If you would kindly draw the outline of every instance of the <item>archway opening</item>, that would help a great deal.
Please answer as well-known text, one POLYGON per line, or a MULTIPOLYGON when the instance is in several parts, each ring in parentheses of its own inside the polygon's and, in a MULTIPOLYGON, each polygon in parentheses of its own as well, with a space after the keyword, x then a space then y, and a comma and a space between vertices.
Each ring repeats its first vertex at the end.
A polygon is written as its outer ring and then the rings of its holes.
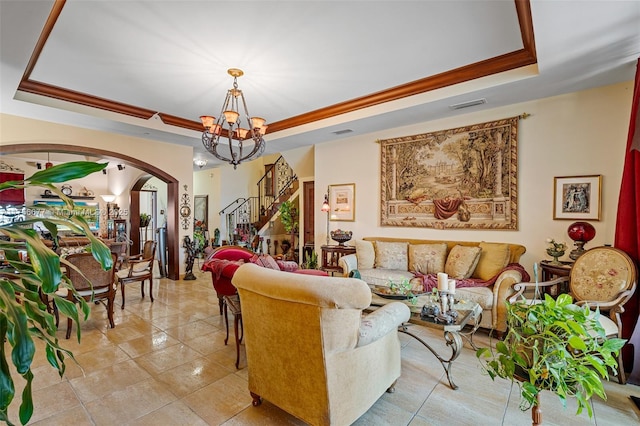
MULTIPOLYGON (((150 164, 133 157, 112 151, 95 148, 64 144, 28 143, 30 144, 10 144, 2 146, 2 153, 7 154, 15 154, 40 152, 65 153, 91 156, 117 162, 134 167, 156 177, 167 185, 167 203, 166 216, 167 226, 166 233, 167 255, 167 278, 174 280, 180 280, 179 245, 178 213, 179 187, 178 180, 162 170, 150 164)), ((134 212, 132 202, 131 217, 139 217, 139 199, 138 202, 138 211, 134 212)))

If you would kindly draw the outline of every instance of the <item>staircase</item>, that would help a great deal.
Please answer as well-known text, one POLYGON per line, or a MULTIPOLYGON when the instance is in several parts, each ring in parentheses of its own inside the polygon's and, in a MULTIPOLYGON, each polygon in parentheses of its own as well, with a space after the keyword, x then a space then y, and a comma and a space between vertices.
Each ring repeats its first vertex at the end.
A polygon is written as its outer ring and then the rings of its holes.
POLYGON ((243 239, 243 236, 253 234, 252 229, 253 227, 259 234, 273 217, 278 214, 280 204, 294 197, 298 190, 299 184, 298 179, 293 170, 282 156, 269 168, 257 183, 258 195, 246 198, 238 198, 223 209, 218 213, 226 215, 226 221, 228 233, 228 240, 230 244, 236 244, 243 239))

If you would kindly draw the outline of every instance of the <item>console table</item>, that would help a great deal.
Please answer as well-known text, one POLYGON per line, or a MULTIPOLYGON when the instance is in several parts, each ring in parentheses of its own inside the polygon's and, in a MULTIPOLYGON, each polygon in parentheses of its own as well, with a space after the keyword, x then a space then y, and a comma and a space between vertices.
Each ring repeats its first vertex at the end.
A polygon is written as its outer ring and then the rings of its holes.
POLYGON ((356 253, 355 247, 343 245, 344 246, 336 245, 322 245, 321 250, 322 258, 321 269, 331 274, 335 272, 343 273, 343 269, 338 265, 338 261, 342 256, 356 253))

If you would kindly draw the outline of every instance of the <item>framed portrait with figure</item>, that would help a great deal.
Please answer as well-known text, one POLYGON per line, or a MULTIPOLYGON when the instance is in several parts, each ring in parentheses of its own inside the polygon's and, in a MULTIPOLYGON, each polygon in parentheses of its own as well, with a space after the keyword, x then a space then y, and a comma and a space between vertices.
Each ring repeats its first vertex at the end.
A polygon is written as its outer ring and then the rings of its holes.
POLYGON ((581 220, 600 220, 601 212, 601 197, 602 175, 590 175, 588 176, 567 176, 554 178, 554 219, 581 220))

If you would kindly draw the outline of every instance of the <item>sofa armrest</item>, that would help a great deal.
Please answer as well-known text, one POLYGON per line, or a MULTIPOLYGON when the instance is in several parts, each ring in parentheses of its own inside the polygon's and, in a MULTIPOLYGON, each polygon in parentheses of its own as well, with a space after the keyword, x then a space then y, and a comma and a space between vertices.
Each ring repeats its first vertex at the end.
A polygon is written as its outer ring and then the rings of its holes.
POLYGON ((492 324, 494 329, 500 332, 503 332, 507 330, 507 320, 506 303, 509 298, 513 295, 515 291, 513 287, 522 281, 522 274, 516 270, 506 270, 499 275, 493 286, 493 297, 494 309, 492 309, 492 324))
POLYGON ((350 272, 357 269, 358 266, 357 261, 357 254, 350 254, 341 257, 338 261, 338 265, 342 268, 344 276, 348 277, 350 272))
POLYGON ((410 309, 404 303, 398 302, 391 302, 379 308, 362 318, 359 330, 359 337, 357 347, 364 346, 376 341, 390 332, 396 330, 401 325, 409 320, 410 316, 410 309))

